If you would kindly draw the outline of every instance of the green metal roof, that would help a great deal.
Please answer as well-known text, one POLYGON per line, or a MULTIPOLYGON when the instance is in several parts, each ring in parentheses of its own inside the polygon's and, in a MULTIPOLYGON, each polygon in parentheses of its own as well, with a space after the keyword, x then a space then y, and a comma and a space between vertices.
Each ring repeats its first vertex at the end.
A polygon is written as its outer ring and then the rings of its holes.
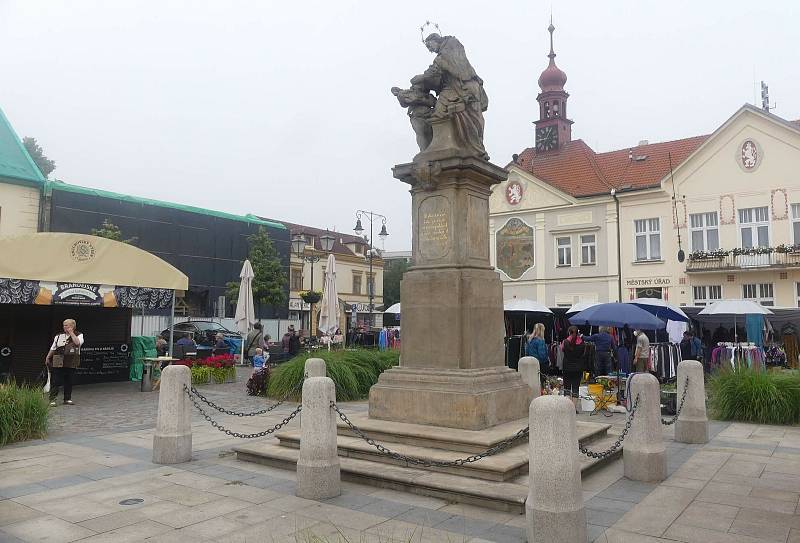
POLYGON ((286 226, 278 222, 266 221, 249 214, 245 216, 174 203, 122 194, 98 189, 93 189, 65 183, 60 181, 45 180, 46 191, 50 193, 55 190, 67 192, 91 195, 133 203, 169 208, 194 213, 270 227, 286 231, 286 226))
POLYGON ((36 183, 43 183, 45 179, 26 150, 1 109, 0 110, 0 178, 8 178, 14 180, 21 180, 36 183))

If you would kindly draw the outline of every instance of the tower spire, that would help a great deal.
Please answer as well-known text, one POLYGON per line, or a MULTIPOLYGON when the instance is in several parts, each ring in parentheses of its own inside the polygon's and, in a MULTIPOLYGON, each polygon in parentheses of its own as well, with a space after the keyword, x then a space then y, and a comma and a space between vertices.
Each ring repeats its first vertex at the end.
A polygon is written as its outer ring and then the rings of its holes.
POLYGON ((552 14, 551 12, 550 24, 548 28, 548 32, 550 33, 550 51, 548 55, 551 63, 554 63, 554 59, 556 55, 554 52, 553 37, 553 33, 555 29, 552 20, 552 14))

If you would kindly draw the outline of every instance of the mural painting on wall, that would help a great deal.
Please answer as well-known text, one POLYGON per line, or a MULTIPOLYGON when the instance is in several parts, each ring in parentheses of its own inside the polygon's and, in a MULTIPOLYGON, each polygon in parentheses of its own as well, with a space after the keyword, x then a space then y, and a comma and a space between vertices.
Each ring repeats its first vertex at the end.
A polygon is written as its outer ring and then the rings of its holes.
POLYGON ((534 266, 534 228, 525 224, 520 218, 512 218, 496 233, 496 241, 497 267, 505 273, 510 279, 519 279, 529 269, 534 266))

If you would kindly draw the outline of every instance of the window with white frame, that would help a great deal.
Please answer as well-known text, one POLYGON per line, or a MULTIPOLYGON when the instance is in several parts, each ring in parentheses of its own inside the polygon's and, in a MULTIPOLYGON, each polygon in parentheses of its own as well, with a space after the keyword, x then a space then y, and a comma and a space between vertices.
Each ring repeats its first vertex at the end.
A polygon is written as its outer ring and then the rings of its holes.
POLYGON ((722 285, 705 285, 703 286, 693 286, 693 304, 699 306, 704 306, 722 299, 722 285))
POLYGON ((763 207, 739 209, 739 218, 742 248, 765 247, 769 247, 769 221, 768 206, 763 207))
POLYGON ((742 284, 742 298, 754 301, 764 306, 774 306, 774 287, 772 283, 761 283, 757 284, 742 284))
POLYGON ((637 261, 660 260, 661 256, 660 231, 660 218, 652 218, 650 219, 640 219, 634 221, 635 231, 635 252, 637 261))
POLYGON ((571 266, 572 262, 571 247, 571 237, 560 237, 556 238, 557 252, 557 266, 571 266))
POLYGON ((581 248, 581 265, 596 265, 596 238, 595 234, 585 234, 580 236, 581 248))
POLYGON ((793 245, 800 245, 800 204, 792 204, 791 207, 792 217, 793 239, 793 245))
POLYGON ((690 224, 691 248, 692 252, 701 251, 713 251, 719 249, 719 240, 718 217, 717 212, 706 212, 708 213, 689 214, 690 224))

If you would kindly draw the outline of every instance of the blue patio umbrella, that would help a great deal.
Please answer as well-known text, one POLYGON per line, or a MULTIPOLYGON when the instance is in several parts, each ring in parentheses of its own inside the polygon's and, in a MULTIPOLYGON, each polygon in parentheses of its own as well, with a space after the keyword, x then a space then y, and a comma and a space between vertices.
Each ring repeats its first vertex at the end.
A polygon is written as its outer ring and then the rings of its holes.
POLYGON ((660 318, 674 321, 689 322, 688 316, 678 307, 671 305, 663 300, 651 298, 638 298, 624 303, 635 305, 660 318))
POLYGON ((647 311, 633 304, 619 303, 605 303, 588 308, 568 318, 570 323, 577 325, 609 326, 622 327, 626 325, 634 329, 653 330, 666 328, 666 323, 647 311))

